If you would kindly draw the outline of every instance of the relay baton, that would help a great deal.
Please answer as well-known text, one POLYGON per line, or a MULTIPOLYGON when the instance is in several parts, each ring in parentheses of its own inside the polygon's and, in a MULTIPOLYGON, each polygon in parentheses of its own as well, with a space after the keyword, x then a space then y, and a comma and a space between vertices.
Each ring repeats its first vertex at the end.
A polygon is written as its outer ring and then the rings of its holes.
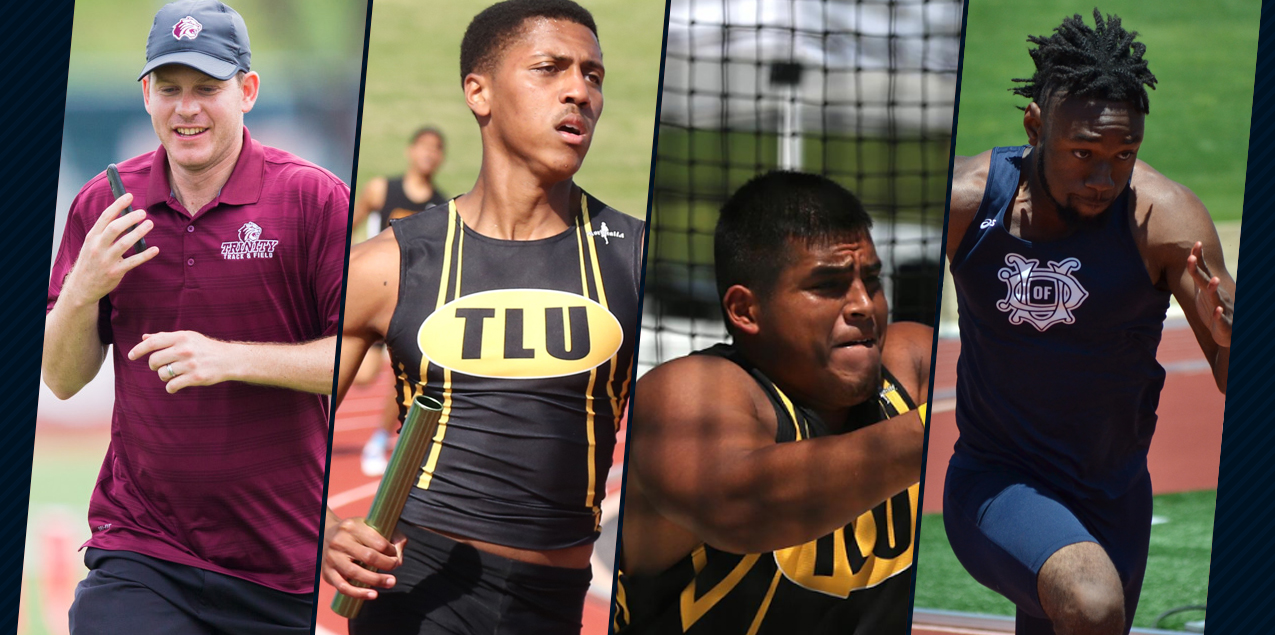
MULTIPOLYGON (((391 539, 411 489, 417 479, 418 472, 435 435, 442 412, 442 404, 436 400, 426 396, 417 396, 408 412, 397 443, 376 494, 365 522, 385 538, 391 539)), ((352 620, 361 610, 364 600, 350 597, 338 592, 331 606, 333 612, 352 620)), ((366 587, 363 583, 349 581, 353 586, 366 587)))
MULTIPOLYGON (((107 166, 107 176, 113 196, 117 199, 123 196, 126 192, 121 179, 116 165, 112 163, 107 166)), ((139 239, 135 246, 135 251, 139 254, 145 251, 147 247, 144 237, 139 239)), ((135 210, 130 205, 120 212, 119 218, 135 210)))

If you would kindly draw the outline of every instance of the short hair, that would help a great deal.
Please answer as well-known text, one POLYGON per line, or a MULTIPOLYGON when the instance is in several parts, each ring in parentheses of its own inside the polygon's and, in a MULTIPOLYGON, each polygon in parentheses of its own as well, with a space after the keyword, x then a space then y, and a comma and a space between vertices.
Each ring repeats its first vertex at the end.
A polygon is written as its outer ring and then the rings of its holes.
POLYGON ((1146 48, 1145 44, 1133 40, 1139 33, 1123 29, 1119 16, 1109 14, 1104 22, 1101 12, 1094 8, 1094 28, 1088 27, 1078 13, 1062 21, 1051 36, 1029 36, 1027 41, 1037 46, 1029 52, 1036 66, 1036 73, 1031 78, 1014 78, 1014 82, 1024 84, 1010 89, 1014 94, 1028 98, 1044 108, 1046 100, 1056 95, 1093 97, 1099 99, 1130 104, 1141 113, 1149 114, 1149 99, 1146 87, 1155 88, 1156 78, 1148 69, 1148 63, 1143 58, 1146 48))
POLYGON ((409 146, 414 145, 422 136, 429 135, 433 135, 439 139, 440 145, 445 145, 445 137, 439 129, 433 126, 423 126, 414 132, 409 139, 409 146))
POLYGON ((461 43, 460 70, 461 80, 473 72, 486 72, 515 39, 523 33, 525 21, 536 18, 566 20, 587 27, 597 38, 597 27, 590 12, 571 0, 505 0, 489 7, 474 17, 466 30, 461 43))
POLYGON ((862 234, 870 237, 872 220, 857 197, 842 186, 823 176, 789 171, 771 171, 749 181, 732 195, 723 206, 715 229, 714 253, 716 278, 719 298, 723 298, 727 289, 734 285, 742 285, 764 297, 772 291, 781 271, 792 262, 789 241, 796 240, 811 246, 841 237, 862 234))

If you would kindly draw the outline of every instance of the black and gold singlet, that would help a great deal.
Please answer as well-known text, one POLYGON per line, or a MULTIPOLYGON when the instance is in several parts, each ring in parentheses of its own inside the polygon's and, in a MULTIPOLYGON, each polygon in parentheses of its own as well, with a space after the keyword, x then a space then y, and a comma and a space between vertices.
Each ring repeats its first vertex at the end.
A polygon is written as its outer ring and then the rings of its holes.
POLYGON ((419 212, 431 207, 442 205, 448 202, 448 197, 435 186, 432 194, 426 201, 417 202, 408 197, 403 187, 403 176, 388 179, 385 203, 379 211, 381 232, 390 226, 392 222, 419 212))
MULTIPOLYGON (((914 530, 919 490, 919 483, 898 494, 833 533, 804 544, 767 553, 742 555, 725 552, 704 544, 664 572, 646 576, 620 574, 614 609, 616 634, 761 635, 820 634, 903 635, 907 633, 911 599, 914 530)), ((729 345, 719 345, 697 353, 719 356, 741 365, 760 384, 774 408, 778 422, 776 442, 796 442, 831 434, 825 423, 813 412, 793 402, 758 370, 750 365, 729 345)), ((845 430, 852 431, 916 408, 909 395, 883 366, 883 384, 878 399, 853 408, 845 430)))
POLYGON ((645 225, 582 193, 580 214, 571 229, 550 238, 528 241, 501 240, 483 236, 466 227, 452 202, 445 213, 415 214, 392 224, 401 254, 399 298, 387 334, 401 415, 416 394, 428 394, 444 403, 439 427, 402 516, 406 522, 478 540, 525 549, 558 549, 588 543, 597 538, 600 510, 620 419, 628 397, 638 319, 638 291, 645 225))

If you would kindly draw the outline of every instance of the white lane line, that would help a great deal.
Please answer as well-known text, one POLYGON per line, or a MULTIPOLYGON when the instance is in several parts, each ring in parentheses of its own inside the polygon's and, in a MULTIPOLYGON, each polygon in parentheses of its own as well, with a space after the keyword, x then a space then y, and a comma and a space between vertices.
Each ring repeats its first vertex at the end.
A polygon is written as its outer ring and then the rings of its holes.
POLYGON ((375 494, 379 485, 379 481, 374 481, 357 487, 328 497, 328 506, 334 510, 349 504, 365 499, 372 498, 375 494))

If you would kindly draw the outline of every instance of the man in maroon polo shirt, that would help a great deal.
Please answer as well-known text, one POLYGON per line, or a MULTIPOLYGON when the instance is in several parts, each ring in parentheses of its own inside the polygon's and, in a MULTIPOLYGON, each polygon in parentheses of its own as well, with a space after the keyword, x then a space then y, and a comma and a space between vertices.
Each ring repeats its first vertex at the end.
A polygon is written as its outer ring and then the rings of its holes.
POLYGON ((141 78, 145 104, 162 147, 124 162, 118 166, 127 194, 115 200, 104 175, 93 178, 75 198, 51 276, 43 367, 45 381, 59 398, 69 398, 96 375, 111 345, 116 382, 111 441, 89 508, 88 578, 80 584, 70 616, 73 633, 310 633, 328 416, 349 208, 349 188, 328 171, 252 139, 242 120, 256 100, 260 79, 250 68, 249 42, 242 18, 220 2, 183 0, 163 7, 154 18, 141 78), (148 247, 139 253, 133 246, 144 235, 148 247), (138 210, 117 217, 131 203, 138 210))

